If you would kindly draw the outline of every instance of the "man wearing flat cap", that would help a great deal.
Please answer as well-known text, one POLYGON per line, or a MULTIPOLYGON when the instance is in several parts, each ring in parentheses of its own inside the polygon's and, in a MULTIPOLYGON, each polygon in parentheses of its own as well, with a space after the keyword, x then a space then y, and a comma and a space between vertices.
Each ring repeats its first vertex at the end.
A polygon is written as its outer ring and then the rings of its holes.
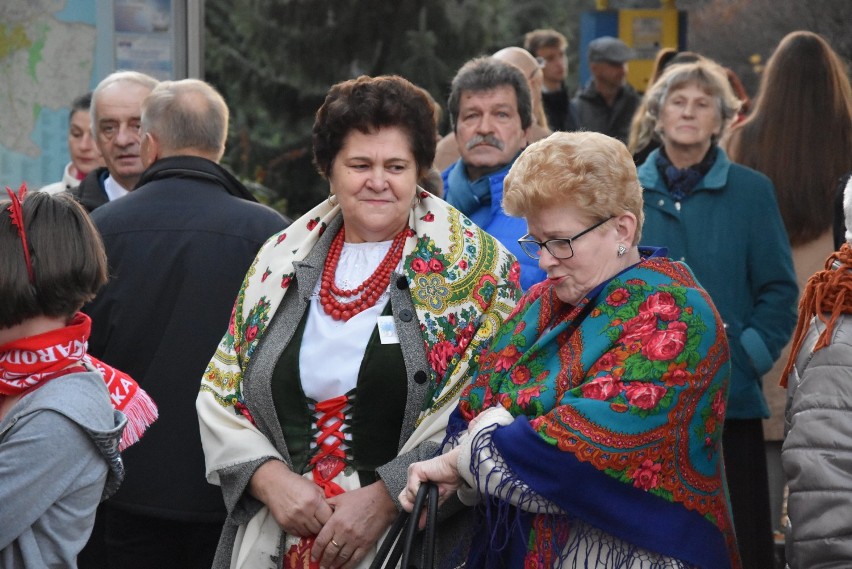
POLYGON ((635 57, 635 52, 622 41, 614 37, 604 36, 591 41, 588 46, 588 60, 592 78, 578 93, 573 100, 577 110, 580 129, 598 132, 617 138, 626 143, 628 138, 632 118, 641 98, 632 87, 626 83, 627 62, 635 57))

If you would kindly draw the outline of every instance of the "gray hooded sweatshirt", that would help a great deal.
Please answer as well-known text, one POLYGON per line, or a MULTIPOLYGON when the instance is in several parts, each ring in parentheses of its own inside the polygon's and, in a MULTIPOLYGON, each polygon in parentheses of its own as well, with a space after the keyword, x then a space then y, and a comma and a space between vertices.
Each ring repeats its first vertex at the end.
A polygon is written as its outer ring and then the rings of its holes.
POLYGON ((117 489, 125 473, 117 447, 127 419, 111 406, 107 389, 100 375, 92 372, 66 374, 52 380, 21 398, 0 422, 0 565, 3 569, 76 568, 76 558, 91 533, 97 505, 117 489))

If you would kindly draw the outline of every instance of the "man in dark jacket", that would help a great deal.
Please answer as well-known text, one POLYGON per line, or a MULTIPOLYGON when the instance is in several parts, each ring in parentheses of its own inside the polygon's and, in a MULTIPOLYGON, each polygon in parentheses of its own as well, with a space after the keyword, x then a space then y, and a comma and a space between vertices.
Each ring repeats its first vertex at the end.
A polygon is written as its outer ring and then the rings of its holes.
POLYGON ((104 240, 112 278, 97 298, 85 310, 94 320, 89 352, 132 375, 158 404, 160 417, 143 438, 123 455, 128 475, 120 491, 104 506, 105 539, 111 568, 210 568, 226 510, 219 488, 207 484, 195 405, 201 377, 226 328, 238 289, 256 253, 266 239, 285 228, 288 222, 276 212, 258 203, 240 182, 218 165, 224 149, 229 113, 223 98, 205 82, 191 79, 161 82, 143 102, 140 155, 146 168, 130 195, 100 207, 91 215, 104 240))
POLYGON ((605 36, 591 41, 588 46, 588 61, 592 78, 573 100, 577 112, 580 129, 599 132, 618 139, 626 143, 629 136, 631 121, 640 101, 640 95, 626 82, 627 62, 635 57, 635 52, 622 41, 616 38, 605 36))
POLYGON ((143 73, 132 71, 118 71, 103 79, 93 92, 90 113, 93 127, 92 132, 96 145, 104 160, 105 165, 90 172, 77 187, 68 191, 90 212, 106 203, 124 196, 135 187, 144 168, 140 156, 140 146, 141 106, 144 99, 157 84, 157 80, 143 73))

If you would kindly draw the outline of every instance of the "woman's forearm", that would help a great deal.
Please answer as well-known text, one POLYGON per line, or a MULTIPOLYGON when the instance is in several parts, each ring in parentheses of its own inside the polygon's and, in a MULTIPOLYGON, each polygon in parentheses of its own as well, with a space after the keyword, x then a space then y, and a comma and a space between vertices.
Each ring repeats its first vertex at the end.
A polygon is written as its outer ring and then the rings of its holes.
POLYGON ((483 494, 508 502, 525 511, 536 513, 562 513, 560 508, 537 493, 508 466, 493 443, 492 436, 497 428, 512 423, 513 417, 504 409, 497 406, 480 415, 470 431, 461 437, 457 449, 457 470, 464 483, 458 490, 459 498, 468 505, 476 503, 483 494))

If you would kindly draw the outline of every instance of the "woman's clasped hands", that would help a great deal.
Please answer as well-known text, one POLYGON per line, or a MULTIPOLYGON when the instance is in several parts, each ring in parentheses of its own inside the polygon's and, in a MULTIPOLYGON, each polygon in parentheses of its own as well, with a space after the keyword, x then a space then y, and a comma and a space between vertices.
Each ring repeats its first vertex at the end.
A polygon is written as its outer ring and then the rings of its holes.
POLYGON ((322 489, 306 479, 292 472, 282 461, 270 460, 263 464, 252 477, 250 485, 250 493, 267 506, 279 526, 288 534, 303 537, 318 534, 333 513, 331 506, 326 502, 322 489))
POLYGON ((273 459, 260 467, 252 478, 250 490, 252 495, 264 503, 280 527, 288 534, 303 537, 316 536, 311 549, 311 560, 319 562, 322 569, 352 569, 367 556, 396 516, 397 510, 382 481, 329 498, 325 497, 322 489, 309 480, 293 472, 282 462, 273 459))
POLYGON ((334 512, 317 536, 312 551, 312 558, 319 561, 322 568, 335 568, 351 569, 367 556, 393 521, 397 513, 397 509, 390 496, 383 481, 380 480, 370 485, 340 494, 326 500, 334 512))

